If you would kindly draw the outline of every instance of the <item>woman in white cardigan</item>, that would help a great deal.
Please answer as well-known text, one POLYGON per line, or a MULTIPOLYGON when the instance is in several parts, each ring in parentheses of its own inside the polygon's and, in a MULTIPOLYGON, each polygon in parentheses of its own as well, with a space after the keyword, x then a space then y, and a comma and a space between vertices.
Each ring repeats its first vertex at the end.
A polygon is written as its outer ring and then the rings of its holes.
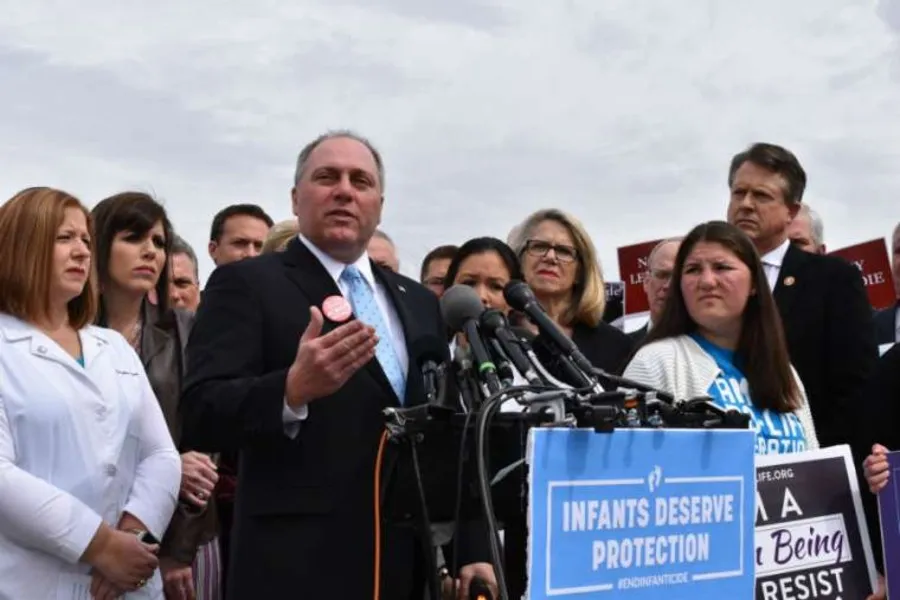
POLYGON ((625 370, 625 377, 672 394, 678 402, 707 395, 719 406, 748 414, 756 431, 756 454, 781 454, 819 448, 802 384, 790 363, 779 314, 767 282, 761 261, 750 239, 736 227, 720 220, 696 226, 684 240, 677 255, 670 292, 660 322, 656 323, 625 370))

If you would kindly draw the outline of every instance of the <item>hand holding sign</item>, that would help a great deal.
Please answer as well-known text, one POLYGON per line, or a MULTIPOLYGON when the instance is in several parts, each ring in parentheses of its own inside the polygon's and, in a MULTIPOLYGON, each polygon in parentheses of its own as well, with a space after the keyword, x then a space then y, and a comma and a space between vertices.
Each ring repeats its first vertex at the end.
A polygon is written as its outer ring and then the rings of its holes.
MULTIPOLYGON (((287 404, 295 409, 314 400, 332 394, 342 387, 351 376, 374 357, 378 339, 373 328, 357 320, 344 323, 325 335, 321 335, 324 319, 322 312, 314 305, 310 310, 310 321, 300 340, 296 357, 288 371, 285 392, 287 404)), ((334 312, 329 318, 336 316, 334 312)))
POLYGON ((863 467, 866 480, 870 490, 874 494, 878 494, 887 484, 890 472, 887 456, 888 450, 883 446, 879 444, 875 444, 872 449, 872 453, 863 461, 863 467))

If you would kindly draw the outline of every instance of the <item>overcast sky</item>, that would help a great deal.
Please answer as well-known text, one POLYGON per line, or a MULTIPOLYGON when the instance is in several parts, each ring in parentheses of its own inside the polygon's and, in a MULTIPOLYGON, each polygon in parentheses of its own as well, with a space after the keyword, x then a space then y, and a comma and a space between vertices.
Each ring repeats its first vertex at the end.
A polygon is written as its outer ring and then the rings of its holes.
POLYGON ((32 184, 62 187, 90 204, 125 188, 150 191, 166 204, 176 228, 200 253, 202 279, 213 268, 206 252, 211 215, 229 203, 258 202, 277 219, 290 217, 289 191, 296 152, 325 129, 352 128, 371 138, 384 154, 388 172, 383 228, 399 243, 402 271, 413 275, 428 248, 481 235, 505 237, 510 227, 535 208, 561 207, 582 218, 594 238, 608 279, 617 278, 616 246, 685 232, 697 222, 725 215, 727 166, 732 155, 753 141, 777 142, 793 150, 804 164, 810 181, 805 200, 822 214, 831 249, 886 235, 900 218, 900 1, 671 0, 363 0, 101 1, 0 0, 0 195, 4 199, 32 184))

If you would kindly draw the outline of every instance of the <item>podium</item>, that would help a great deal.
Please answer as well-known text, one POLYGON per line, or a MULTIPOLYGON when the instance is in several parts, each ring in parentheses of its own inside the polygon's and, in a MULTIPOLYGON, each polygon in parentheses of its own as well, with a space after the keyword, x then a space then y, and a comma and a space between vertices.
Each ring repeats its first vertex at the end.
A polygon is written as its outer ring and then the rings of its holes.
MULTIPOLYGON (((490 421, 488 471, 495 518, 504 533, 503 564, 509 599, 524 596, 527 584, 534 593, 529 596, 566 595, 568 587, 556 585, 559 579, 592 578, 591 572, 558 574, 559 567, 547 563, 555 550, 550 541, 556 509, 540 504, 559 491, 558 481, 570 482, 570 494, 577 494, 615 471, 614 480, 628 480, 634 484, 629 493, 652 498, 655 491, 645 488, 656 466, 660 466, 659 480, 672 488, 689 486, 685 479, 707 477, 713 486, 722 473, 708 474, 709 464, 725 470, 742 470, 742 493, 730 488, 730 495, 741 498, 740 512, 749 533, 740 544, 732 543, 727 553, 717 544, 716 557, 731 557, 739 546, 743 556, 731 574, 695 572, 698 599, 745 587, 748 575, 752 599, 753 453, 755 433, 749 430, 632 428, 626 427, 603 433, 590 429, 550 426, 551 415, 531 413, 496 413, 490 421), (743 440, 729 446, 723 439, 743 440), (667 480, 671 472, 680 474, 667 480), (655 459, 660 465, 645 462, 655 459)), ((483 518, 482 500, 479 491, 476 455, 475 416, 458 414, 433 407, 422 407, 420 414, 411 416, 395 429, 391 468, 383 496, 383 515, 394 524, 415 524, 421 513, 416 474, 410 457, 410 443, 415 443, 423 489, 430 523, 462 521, 483 518)), ((582 540, 565 552, 590 565, 592 554, 579 546, 582 540)), ((631 590, 626 596, 638 599, 667 592, 664 588, 644 588, 648 596, 631 590)), ((611 488, 600 486, 594 496, 582 502, 598 502, 611 488)), ((644 575, 638 574, 613 580, 637 580, 644 575)), ((583 511, 593 504, 577 504, 583 511)), ((652 499, 647 510, 653 513, 652 499)))

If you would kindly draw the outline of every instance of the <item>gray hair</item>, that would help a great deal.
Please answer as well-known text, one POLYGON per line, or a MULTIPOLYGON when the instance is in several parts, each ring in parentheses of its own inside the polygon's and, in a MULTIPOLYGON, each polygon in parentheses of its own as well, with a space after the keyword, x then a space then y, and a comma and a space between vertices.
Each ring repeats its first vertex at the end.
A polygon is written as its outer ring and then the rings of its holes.
POLYGON ((821 247, 824 242, 824 224, 819 214, 815 211, 806 203, 802 203, 798 212, 798 215, 804 215, 808 217, 810 224, 810 233, 813 242, 817 247, 821 247))
POLYGON ((381 229, 376 229, 373 234, 373 237, 377 237, 382 239, 388 242, 392 247, 396 247, 396 245, 390 236, 381 229))
POLYGON ((199 284, 199 270, 197 256, 189 243, 177 234, 173 234, 173 237, 170 252, 170 257, 175 255, 182 254, 187 256, 191 261, 193 265, 195 279, 199 284))
POLYGON ((684 240, 684 236, 677 236, 664 239, 655 245, 649 254, 647 259, 648 265, 652 265, 654 258, 663 247, 671 243, 676 243, 680 244, 684 240))
POLYGON ((301 150, 297 158, 294 179, 295 184, 299 182, 305 169, 311 153, 322 143, 328 140, 342 138, 350 139, 358 142, 366 147, 372 154, 377 170, 377 174, 380 186, 383 192, 385 185, 385 175, 383 162, 380 154, 370 141, 366 138, 350 130, 333 130, 320 135, 301 150))

